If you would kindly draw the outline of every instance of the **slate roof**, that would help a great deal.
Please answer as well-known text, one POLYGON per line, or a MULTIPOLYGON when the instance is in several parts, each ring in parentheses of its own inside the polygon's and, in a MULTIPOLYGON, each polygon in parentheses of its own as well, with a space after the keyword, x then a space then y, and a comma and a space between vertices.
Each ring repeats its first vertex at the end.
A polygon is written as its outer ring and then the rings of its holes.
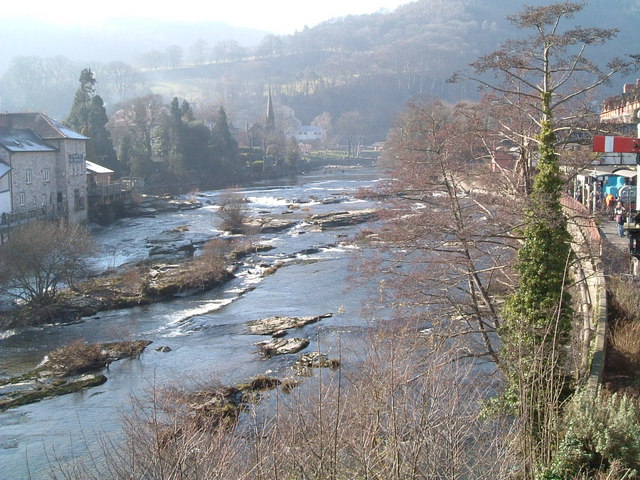
POLYGON ((11 152, 52 152, 57 150, 57 149, 49 145, 38 135, 34 131, 30 129, 0 128, 0 146, 11 152))
POLYGON ((6 113, 0 115, 0 127, 19 129, 31 129, 38 133, 43 139, 56 139, 65 138, 82 140, 86 140, 89 138, 64 126, 62 123, 55 120, 43 113, 6 113))
POLYGON ((41 114, 53 127, 54 129, 58 131, 61 136, 72 139, 88 140, 89 138, 68 128, 61 123, 43 114, 41 114))

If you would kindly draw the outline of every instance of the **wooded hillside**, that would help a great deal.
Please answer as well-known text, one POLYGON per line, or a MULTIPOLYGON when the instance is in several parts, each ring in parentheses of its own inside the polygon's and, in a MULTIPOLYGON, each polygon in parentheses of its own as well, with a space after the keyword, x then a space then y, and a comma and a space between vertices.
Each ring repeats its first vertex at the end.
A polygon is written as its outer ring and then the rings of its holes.
MULTIPOLYGON (((475 87, 467 83, 447 84, 446 79, 482 54, 494 49, 499 42, 514 35, 504 17, 521 9, 524 4, 543 4, 543 1, 477 0, 420 0, 402 6, 391 12, 337 18, 286 36, 267 35, 256 47, 244 47, 236 40, 220 41, 210 46, 205 35, 194 43, 186 32, 184 38, 189 44, 158 45, 153 51, 139 51, 134 65, 121 62, 101 63, 99 58, 82 64, 63 58, 16 57, 0 80, 0 107, 6 110, 42 110, 62 119, 68 114, 80 69, 91 64, 98 82, 97 89, 108 106, 153 92, 170 99, 175 96, 188 100, 193 107, 215 112, 220 104, 225 106, 234 125, 241 128, 263 118, 268 88, 272 89, 276 106, 287 106, 303 125, 327 111, 335 121, 347 112, 358 112, 363 120, 360 128, 370 142, 384 139, 393 119, 408 99, 418 96, 435 96, 449 102, 476 97, 475 87)), ((640 37, 635 22, 640 12, 639 0, 619 0, 613 9, 607 0, 590 0, 575 24, 598 24, 604 28, 620 28, 619 37, 602 49, 602 59, 633 50, 640 37)), ((618 84, 602 95, 619 92, 618 84)))

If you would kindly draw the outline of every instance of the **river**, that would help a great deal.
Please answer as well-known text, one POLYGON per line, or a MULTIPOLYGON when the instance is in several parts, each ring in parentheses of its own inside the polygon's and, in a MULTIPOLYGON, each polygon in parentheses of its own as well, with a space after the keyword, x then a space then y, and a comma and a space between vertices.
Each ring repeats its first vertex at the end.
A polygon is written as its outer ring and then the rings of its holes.
MULTIPOLYGON (((48 326, 6 332, 0 335, 0 374, 4 376, 19 373, 36 366, 48 351, 79 339, 89 342, 106 342, 127 339, 145 339, 153 341, 139 359, 115 361, 104 373, 109 379, 103 386, 13 409, 0 413, 0 479, 48 479, 51 463, 67 463, 89 451, 97 451, 102 437, 117 434, 120 428, 120 415, 127 410, 132 395, 141 395, 153 387, 171 384, 186 385, 215 380, 225 384, 234 384, 260 374, 287 376, 294 356, 288 355, 265 359, 258 354, 254 343, 265 338, 246 334, 245 322, 275 315, 300 316, 333 313, 331 317, 297 331, 294 336, 304 336, 313 340, 307 350, 317 349, 319 340, 323 352, 335 355, 340 341, 368 326, 369 317, 362 312, 369 292, 365 286, 352 286, 349 277, 352 248, 343 242, 364 227, 358 226, 315 231, 300 224, 290 230, 261 236, 261 241, 273 245, 273 249, 246 259, 234 280, 220 288, 193 296, 153 305, 100 313, 77 324, 48 326), (270 276, 260 276, 262 265, 272 263, 283 260, 286 265, 270 276), (171 352, 159 352, 154 348, 167 345, 171 352)), ((96 251, 90 262, 94 269, 101 270, 148 258, 147 240, 175 227, 188 226, 185 238, 197 241, 221 235, 215 200, 220 191, 197 193, 205 206, 199 209, 160 214, 153 218, 124 219, 106 227, 93 227, 96 251)), ((375 185, 380 176, 373 167, 300 176, 294 181, 239 189, 250 201, 249 208, 257 214, 280 214, 295 202, 310 213, 371 208, 372 203, 354 198, 358 189, 375 185), (338 203, 322 202, 332 198, 338 203)))

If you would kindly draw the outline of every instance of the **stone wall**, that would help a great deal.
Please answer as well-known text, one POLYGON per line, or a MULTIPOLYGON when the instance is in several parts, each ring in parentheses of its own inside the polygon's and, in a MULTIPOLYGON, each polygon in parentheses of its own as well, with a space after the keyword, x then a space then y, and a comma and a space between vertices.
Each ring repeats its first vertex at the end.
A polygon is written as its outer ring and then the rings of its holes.
POLYGON ((606 352, 606 337, 608 326, 608 311, 606 287, 603 264, 601 260, 602 246, 602 235, 589 211, 582 204, 567 196, 562 198, 563 209, 568 220, 568 229, 573 241, 572 248, 576 256, 577 261, 574 271, 579 283, 581 310, 583 317, 583 347, 584 369, 587 376, 588 387, 594 390, 601 383, 606 352))
POLYGON ((11 154, 11 186, 13 205, 13 213, 19 213, 55 203, 57 188, 55 177, 56 173, 55 152, 21 152, 11 154))

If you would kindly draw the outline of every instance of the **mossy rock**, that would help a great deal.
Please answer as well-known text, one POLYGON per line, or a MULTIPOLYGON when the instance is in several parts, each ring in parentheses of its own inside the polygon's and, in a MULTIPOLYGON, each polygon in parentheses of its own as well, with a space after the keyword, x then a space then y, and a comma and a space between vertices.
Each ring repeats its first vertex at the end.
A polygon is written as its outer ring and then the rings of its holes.
POLYGON ((0 410, 16 407, 33 403, 52 397, 76 392, 84 389, 101 385, 107 381, 107 377, 103 375, 88 375, 75 380, 67 381, 59 379, 46 386, 42 386, 37 389, 5 399, 0 399, 0 410))

